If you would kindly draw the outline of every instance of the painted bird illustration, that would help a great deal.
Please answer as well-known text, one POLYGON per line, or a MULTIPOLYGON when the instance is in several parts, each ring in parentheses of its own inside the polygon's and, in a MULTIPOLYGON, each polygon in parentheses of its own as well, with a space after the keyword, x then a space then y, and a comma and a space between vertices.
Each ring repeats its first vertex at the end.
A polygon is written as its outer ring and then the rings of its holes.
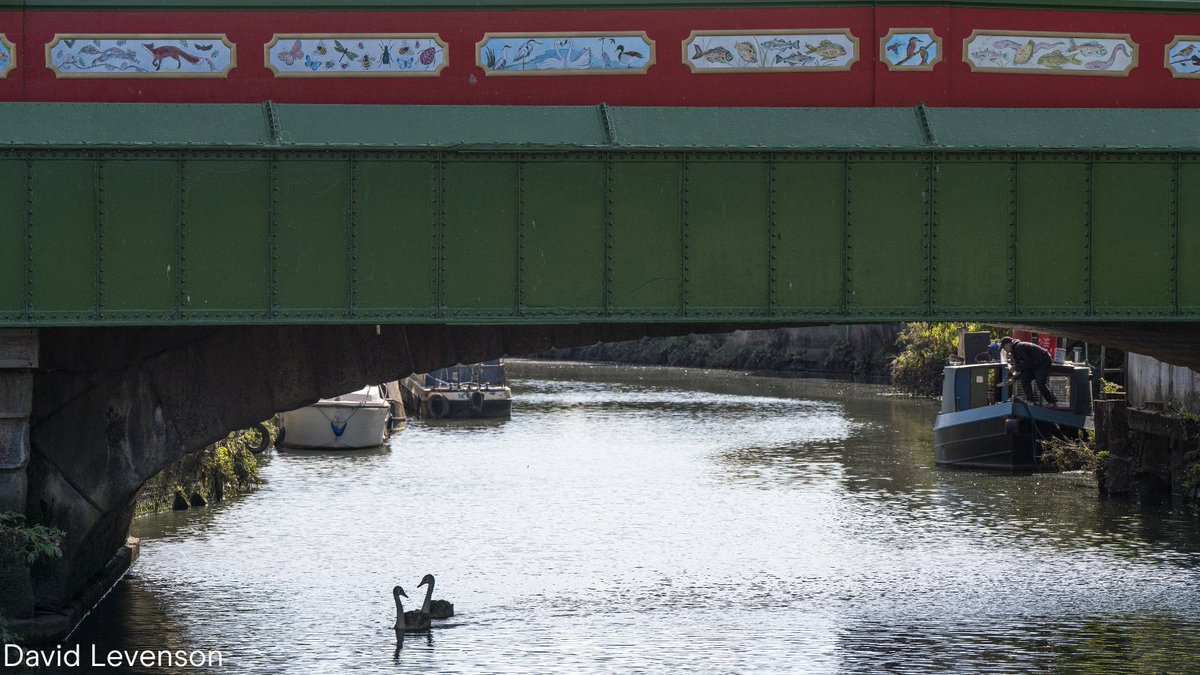
POLYGON ((911 37, 908 42, 906 53, 905 57, 896 63, 897 66, 902 65, 919 55, 920 46, 917 37, 911 37))
POLYGON ((500 59, 492 69, 498 71, 506 69, 508 65, 507 55, 506 57, 507 51, 512 47, 509 45, 504 45, 500 51, 500 59))
POLYGON ((529 39, 518 48, 514 55, 513 62, 516 63, 522 63, 523 67, 523 61, 530 56, 534 45, 541 44, 539 41, 533 39, 529 39))
POLYGON ((632 68, 636 61, 646 58, 642 53, 635 51, 629 51, 625 50, 624 45, 618 44, 616 48, 618 62, 624 64, 628 68, 632 68))

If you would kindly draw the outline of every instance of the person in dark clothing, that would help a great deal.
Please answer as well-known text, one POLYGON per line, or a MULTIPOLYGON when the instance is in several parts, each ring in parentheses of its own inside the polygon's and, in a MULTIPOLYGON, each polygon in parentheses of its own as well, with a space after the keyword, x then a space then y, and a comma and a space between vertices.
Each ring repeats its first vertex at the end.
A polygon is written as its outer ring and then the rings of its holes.
POLYGON ((1025 398, 1034 398, 1032 385, 1035 380, 1043 400, 1051 406, 1057 406, 1057 399, 1049 389, 1047 384, 1052 358, 1049 352, 1036 344, 1005 337, 1000 340, 1001 347, 1007 354, 1013 378, 1019 378, 1025 398))

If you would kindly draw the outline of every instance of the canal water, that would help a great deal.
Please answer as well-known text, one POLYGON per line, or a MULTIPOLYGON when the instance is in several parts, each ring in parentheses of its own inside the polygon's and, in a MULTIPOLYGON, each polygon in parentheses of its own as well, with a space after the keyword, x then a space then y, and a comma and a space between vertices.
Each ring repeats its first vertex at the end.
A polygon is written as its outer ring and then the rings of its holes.
POLYGON ((141 518, 133 526, 143 545, 139 563, 71 639, 90 649, 220 650, 224 672, 819 672, 1188 672, 1200 668, 1200 524, 1188 511, 1151 511, 1097 498, 1093 481, 1081 474, 995 475, 935 469, 930 441, 935 404, 890 395, 883 387, 815 380, 754 377, 717 371, 518 364, 509 368, 515 395, 512 420, 488 423, 411 422, 384 450, 349 453, 275 452, 260 491, 204 511, 141 518), (457 616, 397 642, 391 587, 400 583, 417 604, 426 572, 437 575, 436 596, 455 602, 457 616))

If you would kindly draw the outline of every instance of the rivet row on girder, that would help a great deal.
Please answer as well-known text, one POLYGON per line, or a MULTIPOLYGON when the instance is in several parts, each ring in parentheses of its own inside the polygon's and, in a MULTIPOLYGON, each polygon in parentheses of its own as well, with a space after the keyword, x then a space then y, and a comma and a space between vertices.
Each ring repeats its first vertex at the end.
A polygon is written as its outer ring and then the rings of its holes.
POLYGON ((843 259, 844 263, 842 285, 841 313, 848 316, 850 304, 850 297, 853 292, 853 251, 852 232, 853 210, 852 200, 853 196, 853 165, 850 161, 848 154, 843 159, 843 259))
POLYGON ((34 251, 34 231, 33 224, 34 202, 33 175, 33 159, 25 161, 25 211, 24 215, 25 235, 24 247, 25 255, 24 303, 23 314, 26 320, 30 320, 32 316, 34 296, 33 277, 34 251))
MULTIPOLYGON (((611 159, 606 155, 604 162, 604 207, 605 211, 604 234, 604 260, 603 303, 606 316, 610 314, 613 300, 612 286, 614 281, 614 247, 615 243, 613 230, 614 208, 614 202, 612 186, 612 166, 611 159)), ((609 139, 610 145, 612 141, 611 135, 609 139)), ((611 129, 605 132, 610 133, 611 129)))
POLYGON ((778 192, 776 167, 773 155, 768 162, 768 178, 767 182, 768 196, 767 212, 768 266, 768 313, 773 316, 776 312, 778 304, 777 291, 777 256, 778 252, 777 241, 779 235, 776 222, 777 214, 777 198, 778 192))
POLYGON ((357 307, 358 259, 357 225, 358 219, 358 180, 357 161, 353 158, 349 159, 350 209, 346 235, 347 241, 349 284, 347 301, 348 303, 346 315, 350 317, 354 317, 357 307))
POLYGON ((278 291, 277 287, 278 279, 278 225, 277 220, 279 200, 278 174, 277 161, 273 156, 268 164, 268 179, 270 196, 268 211, 268 247, 269 251, 268 280, 268 315, 273 318, 276 314, 278 307, 278 291))
POLYGON ((934 295, 937 284, 938 251, 936 225, 939 214, 937 206, 937 189, 935 173, 932 168, 937 162, 936 155, 931 154, 929 160, 923 164, 923 175, 925 188, 922 198, 923 219, 925 224, 922 240, 925 263, 923 277, 926 301, 925 315, 933 315, 934 295))
POLYGON ((1085 202, 1083 206, 1085 211, 1085 217, 1084 246, 1085 250, 1084 263, 1084 278, 1087 316, 1095 316, 1093 289, 1093 211, 1094 204, 1093 185, 1095 162, 1095 155, 1089 155, 1085 177, 1085 202))
POLYGON ((178 210, 177 219, 178 224, 177 235, 176 276, 176 315, 180 314, 187 305, 187 272, 186 267, 188 247, 188 239, 187 182, 187 160, 181 158, 177 165, 177 177, 179 189, 177 206, 178 210))
POLYGON ((95 233, 97 249, 95 264, 95 271, 97 284, 96 305, 96 316, 103 319, 104 311, 106 285, 104 231, 106 210, 105 205, 105 164, 103 160, 96 160, 95 165, 94 184, 95 192, 95 233))
POLYGON ((444 156, 440 152, 437 158, 437 178, 433 187, 432 199, 435 210, 433 241, 434 252, 434 268, 432 277, 434 305, 436 310, 435 315, 439 317, 444 317, 446 312, 445 289, 447 280, 446 275, 446 259, 445 230, 447 218, 447 180, 444 156))
POLYGON ((1179 274, 1179 208, 1178 203, 1179 197, 1180 163, 1179 155, 1175 154, 1171 167, 1170 182, 1170 216, 1169 223, 1170 231, 1169 238, 1170 266, 1168 300, 1172 310, 1172 314, 1176 316, 1180 314, 1180 304, 1178 278, 1179 274))
POLYGON ((1009 225, 1008 229, 1006 279, 1009 295, 1009 309, 1015 313, 1019 303, 1017 283, 1018 276, 1017 259, 1018 254, 1017 223, 1018 190, 1019 186, 1018 178, 1019 164, 1015 155, 1011 161, 1009 169, 1009 225))
POLYGON ((524 217, 525 219, 525 162, 523 158, 517 161, 517 212, 516 217, 518 262, 517 266, 516 293, 517 316, 522 316, 525 305, 525 282, 526 266, 524 217))
POLYGON ((689 309, 690 299, 690 236, 689 232, 690 212, 690 182, 688 157, 684 156, 680 159, 680 201, 681 283, 681 304, 682 314, 685 318, 690 315, 689 309))

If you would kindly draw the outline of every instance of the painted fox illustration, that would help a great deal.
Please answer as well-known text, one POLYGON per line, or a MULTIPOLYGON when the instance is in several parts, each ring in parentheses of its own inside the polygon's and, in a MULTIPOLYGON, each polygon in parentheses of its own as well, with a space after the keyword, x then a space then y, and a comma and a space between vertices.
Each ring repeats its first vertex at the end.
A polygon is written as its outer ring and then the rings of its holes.
POLYGON ((174 58, 177 62, 177 70, 182 64, 181 59, 186 60, 190 63, 195 64, 199 62, 200 58, 187 53, 178 47, 170 45, 157 47, 152 43, 143 43, 142 46, 149 50, 153 56, 152 64, 156 71, 160 69, 163 59, 168 58, 174 58))

